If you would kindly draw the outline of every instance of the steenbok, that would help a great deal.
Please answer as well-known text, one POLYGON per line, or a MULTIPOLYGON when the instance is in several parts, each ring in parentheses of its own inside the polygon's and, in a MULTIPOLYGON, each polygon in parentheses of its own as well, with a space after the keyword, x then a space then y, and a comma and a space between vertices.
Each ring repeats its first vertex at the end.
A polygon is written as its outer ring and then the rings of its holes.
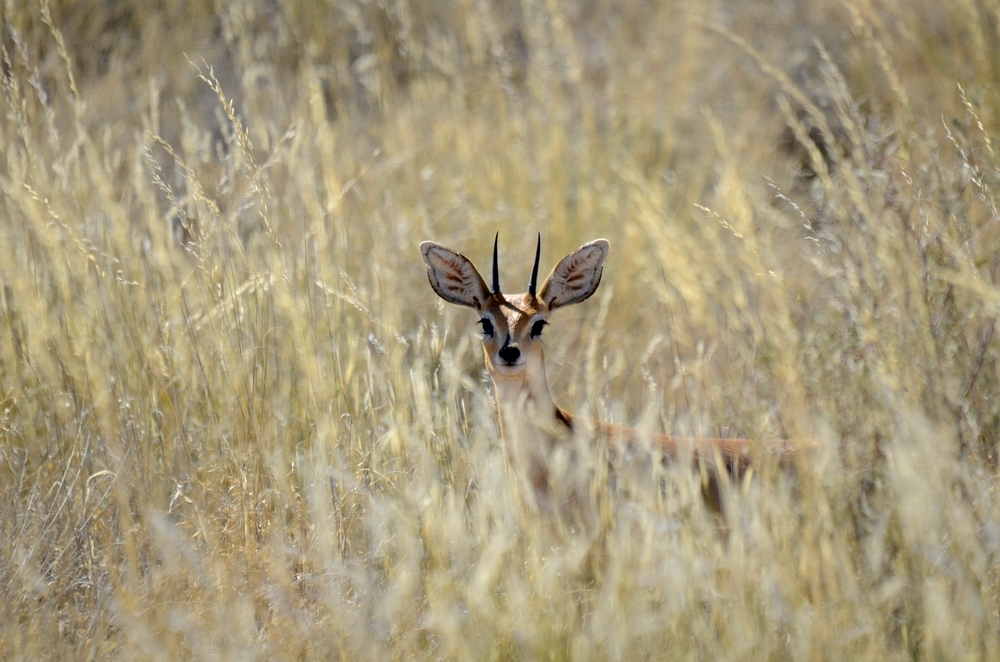
POLYGON ((420 249, 432 288, 444 301, 472 308, 481 319, 486 364, 495 388, 506 461, 525 489, 521 493, 539 510, 553 514, 566 500, 566 491, 552 487, 567 484, 560 473, 570 466, 564 459, 573 455, 575 438, 601 439, 612 453, 632 453, 646 444, 654 454, 670 459, 685 454, 713 473, 720 462, 731 472, 747 468, 754 459, 764 455, 775 457, 780 464, 791 465, 802 444, 784 440, 753 441, 734 438, 687 438, 653 434, 635 429, 596 422, 568 413, 554 403, 546 377, 541 336, 551 314, 558 308, 585 301, 597 291, 610 245, 606 239, 593 240, 561 259, 538 289, 537 285, 540 250, 540 236, 527 293, 510 295, 500 292, 496 239, 493 252, 492 287, 488 286, 471 261, 460 253, 433 242, 421 242, 420 249))

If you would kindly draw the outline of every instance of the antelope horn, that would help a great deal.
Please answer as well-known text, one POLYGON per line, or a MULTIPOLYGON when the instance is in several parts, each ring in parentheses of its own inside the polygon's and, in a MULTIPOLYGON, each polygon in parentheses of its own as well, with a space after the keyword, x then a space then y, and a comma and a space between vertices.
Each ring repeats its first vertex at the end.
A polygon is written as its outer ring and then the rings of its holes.
POLYGON ((492 291, 495 296, 500 294, 498 262, 498 232, 497 232, 494 245, 493 254, 492 277, 492 291))
POLYGON ((536 252, 528 289, 529 295, 533 297, 536 295, 538 270, 540 257, 540 231, 538 234, 538 241, 536 247, 536 252))

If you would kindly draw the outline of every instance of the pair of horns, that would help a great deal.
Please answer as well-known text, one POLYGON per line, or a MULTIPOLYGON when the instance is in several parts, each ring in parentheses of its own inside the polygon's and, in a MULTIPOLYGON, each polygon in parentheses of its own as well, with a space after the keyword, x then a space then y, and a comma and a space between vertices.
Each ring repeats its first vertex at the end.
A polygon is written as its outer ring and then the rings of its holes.
MULTIPOLYGON (((498 259, 498 237, 499 233, 497 232, 494 245, 493 253, 492 276, 492 291, 494 295, 500 295, 498 259)), ((528 288, 529 295, 533 297, 536 295, 537 279, 540 255, 540 232, 538 238, 533 266, 528 288)))

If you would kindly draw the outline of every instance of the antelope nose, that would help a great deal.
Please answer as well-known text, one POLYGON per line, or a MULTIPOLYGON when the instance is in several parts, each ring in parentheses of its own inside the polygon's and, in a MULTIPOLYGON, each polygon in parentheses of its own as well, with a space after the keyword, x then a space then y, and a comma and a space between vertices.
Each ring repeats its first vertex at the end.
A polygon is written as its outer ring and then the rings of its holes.
POLYGON ((520 351, 516 346, 508 345, 499 350, 498 354, 502 360, 509 364, 515 363, 518 359, 520 355, 520 351))

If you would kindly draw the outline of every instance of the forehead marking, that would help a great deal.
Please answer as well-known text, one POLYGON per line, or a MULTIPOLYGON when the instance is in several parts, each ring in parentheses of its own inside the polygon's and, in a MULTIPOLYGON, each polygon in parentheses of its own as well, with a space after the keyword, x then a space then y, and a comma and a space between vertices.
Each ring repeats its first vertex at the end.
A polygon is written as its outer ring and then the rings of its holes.
POLYGON ((516 312, 522 315, 529 315, 532 313, 527 310, 523 310, 512 303, 508 301, 504 300, 500 305, 507 308, 511 309, 516 312))
POLYGON ((528 328, 529 321, 539 315, 544 316, 544 304, 536 298, 526 294, 498 298, 496 303, 511 332, 521 333, 521 331, 528 328))

